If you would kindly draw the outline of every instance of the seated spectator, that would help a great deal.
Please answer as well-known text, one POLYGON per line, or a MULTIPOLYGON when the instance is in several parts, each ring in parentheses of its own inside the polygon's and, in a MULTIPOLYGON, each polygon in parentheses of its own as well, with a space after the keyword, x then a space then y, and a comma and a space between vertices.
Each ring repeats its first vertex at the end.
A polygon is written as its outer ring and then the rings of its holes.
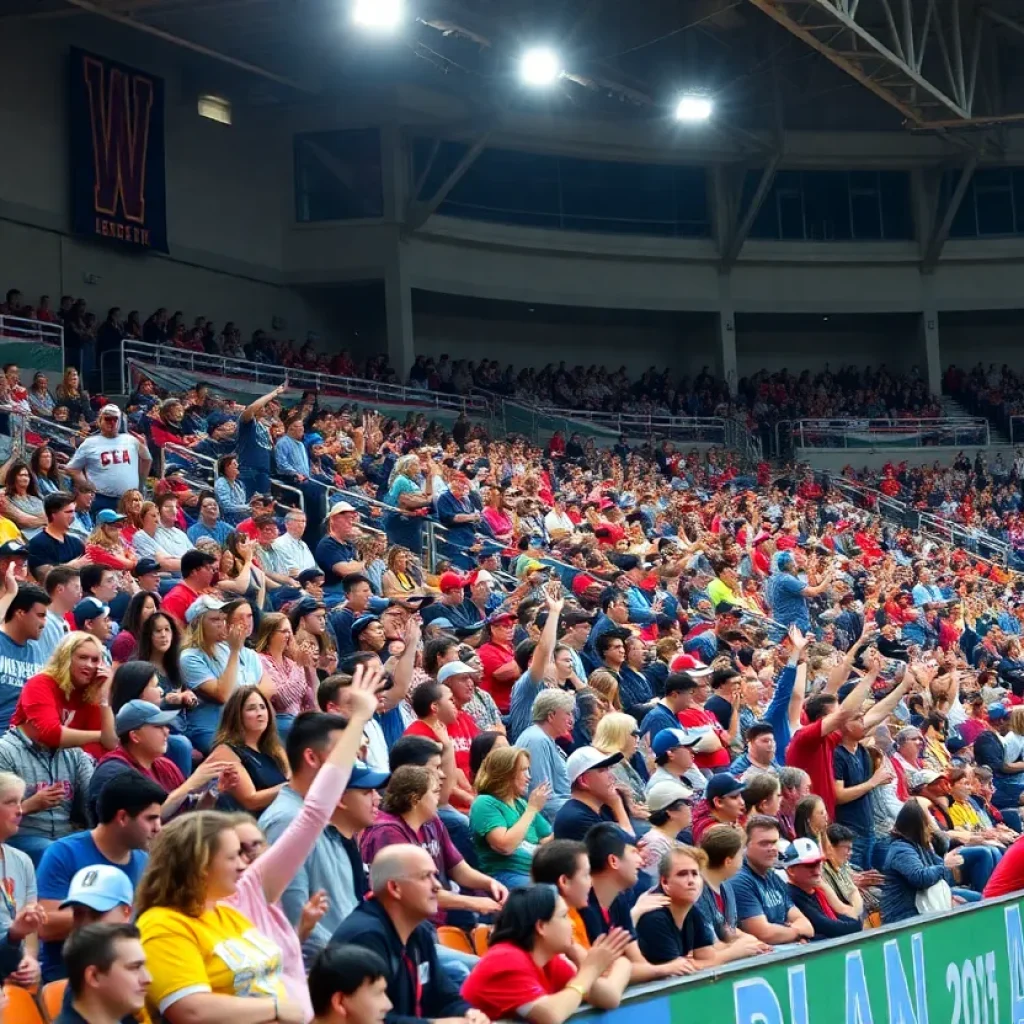
POLYGON ((274 709, 279 735, 283 743, 296 716, 303 711, 316 710, 314 693, 317 682, 314 655, 308 650, 298 648, 294 642, 294 633, 288 617, 281 613, 267 613, 262 616, 254 645, 266 675, 272 685, 271 702, 274 709))
POLYGON ((0 906, 0 939, 4 945, 18 951, 17 964, 5 978, 6 983, 28 988, 38 985, 41 974, 38 959, 38 930, 43 920, 42 907, 38 904, 35 868, 30 857, 9 843, 18 831, 25 788, 24 781, 12 773, 3 770, 0 774, 0 860, 3 864, 0 879, 6 897, 0 906))
POLYGON ((633 892, 639 878, 640 858, 631 836, 613 823, 601 823, 588 831, 585 842, 590 863, 592 886, 587 905, 579 911, 592 947, 600 937, 620 928, 628 932, 631 940, 623 953, 631 963, 631 983, 637 984, 648 981, 694 973, 696 968, 692 962, 680 956, 659 964, 651 964, 643 955, 636 940, 636 933, 631 913, 634 901, 633 892))
POLYGON ((333 945, 326 948, 315 960, 309 974, 308 987, 314 1024, 382 1024, 393 1005, 387 994, 388 967, 384 959, 369 950, 356 945, 333 945))
POLYGON ((621 754, 607 755, 590 746, 576 749, 566 761, 566 771, 569 779, 571 796, 562 806, 555 818, 554 833, 557 838, 584 839, 588 830, 594 825, 609 821, 617 823, 627 834, 631 834, 632 826, 622 798, 615 786, 610 768, 621 759, 621 754))
POLYGON ((123 615, 118 632, 111 644, 111 656, 114 663, 123 664, 135 659, 138 648, 138 641, 144 623, 160 609, 160 598, 155 594, 142 590, 132 596, 123 615))
POLYGON ((217 560, 213 555, 194 549, 185 552, 180 558, 180 569, 181 579, 162 597, 161 610, 175 619, 179 626, 184 627, 186 614, 190 606, 212 586, 217 560))
POLYGON ((119 867, 107 864, 94 864, 81 869, 72 877, 66 900, 60 906, 61 911, 70 908, 72 915, 71 934, 84 927, 94 924, 117 924, 130 922, 132 916, 135 896, 134 889, 128 875, 119 867))
POLYGON ((283 983, 283 951, 227 901, 237 893, 239 884, 240 841, 229 816, 217 812, 197 811, 170 822, 155 844, 137 890, 138 925, 152 982, 146 999, 150 1011, 175 1024, 187 1021, 252 1019, 258 1007, 267 1020, 302 1021, 302 1006, 294 1005, 283 983), (221 954, 226 947, 233 951, 229 964, 221 954))
POLYGON ((699 685, 698 680, 702 674, 710 676, 711 668, 690 669, 686 672, 673 672, 667 677, 663 695, 641 721, 641 734, 653 736, 664 729, 680 729, 679 713, 693 706, 695 694, 699 685))
POLYGON ((360 852, 365 863, 372 864, 380 850, 391 844, 410 843, 427 850, 434 859, 441 888, 438 898, 439 911, 437 923, 465 921, 472 926, 476 924, 475 914, 493 914, 499 910, 508 895, 505 885, 470 866, 454 846, 443 823, 437 815, 442 784, 437 773, 428 768, 405 764, 393 771, 383 797, 382 809, 360 836, 360 852), (478 890, 488 894, 484 896, 465 895, 461 890, 478 890), (451 881, 459 888, 452 892, 451 881))
POLYGON ((745 751, 734 759, 728 770, 745 783, 757 774, 779 775, 781 767, 776 759, 776 744, 774 728, 770 722, 761 721, 753 723, 746 731, 745 737, 746 747, 745 751))
POLYGON ((273 540, 273 549, 280 558, 285 572, 296 575, 309 570, 319 569, 313 554, 303 539, 307 524, 307 517, 304 511, 293 508, 284 517, 285 532, 273 540))
POLYGON ((512 890, 530 884, 530 865, 535 849, 552 838, 551 827, 541 813, 549 796, 547 784, 543 783, 530 793, 530 754, 517 747, 494 747, 485 759, 477 775, 476 786, 479 795, 472 803, 469 820, 477 851, 478 864, 484 873, 512 890))
MULTIPOLYGON (((404 735, 419 736, 431 739, 451 736, 450 731, 458 721, 460 712, 454 702, 451 689, 446 685, 429 681, 420 684, 412 696, 411 705, 416 718, 405 731, 404 735)), ((451 804, 461 811, 468 811, 474 797, 473 787, 456 759, 455 775, 449 788, 451 804)))
POLYGON ((40 581, 44 581, 48 571, 55 566, 61 565, 74 569, 80 569, 89 562, 84 556, 84 544, 69 531, 74 517, 74 500, 71 494, 60 491, 48 495, 43 501, 46 522, 44 528, 35 533, 28 544, 28 567, 33 576, 40 581))
MULTIPOLYGON (((281 894, 281 907, 294 928, 299 926, 305 906, 318 891, 326 893, 329 906, 302 943, 304 961, 311 963, 314 956, 327 945, 331 935, 365 897, 367 892, 365 869, 354 837, 374 821, 379 800, 376 791, 386 784, 389 775, 373 771, 356 761, 343 794, 332 810, 330 823, 320 830, 302 865, 281 894)), ((298 716, 289 735, 286 750, 291 777, 258 820, 270 844, 276 842, 301 811, 305 798, 347 724, 345 719, 336 715, 313 712, 298 716)))
POLYGON ((662 857, 658 869, 659 884, 654 892, 667 898, 669 904, 650 910, 639 917, 636 928, 640 951, 649 962, 659 964, 683 957, 697 969, 724 964, 766 951, 762 943, 752 936, 744 934, 728 944, 717 939, 711 921, 705 918, 699 902, 703 886, 702 871, 706 866, 708 856, 700 849, 675 843, 662 857))
POLYGON ((198 704, 188 711, 188 736, 194 747, 205 754, 210 750, 219 721, 223 705, 238 686, 255 686, 262 680, 263 670, 255 653, 245 648, 246 628, 241 622, 229 630, 226 612, 228 605, 204 594, 189 606, 185 616, 189 629, 180 657, 182 685, 197 695, 198 704))
POLYGON ((441 666, 437 673, 438 684, 449 687, 457 713, 455 720, 447 726, 449 736, 452 741, 455 753, 456 766, 466 779, 467 783, 471 782, 469 775, 470 769, 469 759, 472 742, 480 732, 480 728, 466 709, 479 693, 476 687, 477 670, 464 662, 458 660, 441 666))
POLYGON ((310 1009, 301 947, 328 907, 326 892, 314 891, 305 903, 297 928, 292 925, 280 903, 282 895, 301 871, 321 832, 326 828, 343 794, 361 738, 362 726, 375 711, 377 691, 382 684, 382 672, 360 670, 350 689, 349 723, 337 738, 308 791, 298 812, 273 844, 269 844, 256 822, 247 814, 234 815, 231 820, 240 842, 240 855, 244 868, 235 894, 225 901, 254 923, 259 932, 279 944, 283 959, 282 981, 289 995, 304 1011, 303 1021, 309 1017, 310 1009))
POLYGON ((823 879, 823 864, 825 858, 817 844, 811 839, 799 838, 788 845, 781 855, 780 864, 785 869, 789 884, 789 894, 793 904, 812 925, 814 940, 843 937, 861 931, 862 923, 859 915, 849 913, 850 908, 837 898, 833 890, 823 879))
POLYGON ((650 829, 641 838, 638 845, 642 858, 642 868, 654 878, 657 874, 662 857, 676 846, 678 835, 690 826, 692 818, 692 791, 683 784, 673 781, 663 781, 652 786, 647 795, 647 806, 650 829))
POLYGON ((739 928, 768 945, 795 942, 813 937, 813 928, 805 916, 793 903, 786 884, 775 871, 778 852, 779 828, 774 819, 755 815, 746 824, 747 845, 743 866, 730 883, 735 898, 739 928))
POLYGON ((222 794, 219 801, 220 808, 226 810, 243 809, 254 814, 260 813, 273 802, 288 778, 288 763, 277 733, 273 708, 256 686, 240 686, 234 690, 223 706, 217 731, 212 742, 209 760, 216 763, 233 765, 228 791, 222 794))
POLYGON ((742 793, 746 816, 754 814, 767 816, 777 820, 779 809, 781 805, 781 788, 777 778, 770 775, 763 774, 748 781, 742 793))
MULTIPOLYGON (((99 759, 90 781, 87 799, 90 820, 97 820, 99 795, 112 777, 127 772, 135 772, 153 781, 164 789, 168 795, 161 808, 164 820, 170 819, 179 811, 191 795, 218 777, 223 766, 203 765, 187 778, 167 755, 169 725, 177 716, 177 711, 163 711, 155 704, 143 699, 131 699, 118 708, 115 723, 120 744, 99 759)), ((151 688, 155 690, 155 679, 151 674, 151 688)))
POLYGON ((565 757, 555 741, 571 732, 576 701, 572 694, 556 689, 544 689, 535 697, 531 713, 533 724, 519 735, 517 746, 528 754, 530 759, 530 786, 532 791, 543 785, 547 785, 547 798, 541 811, 548 822, 553 823, 558 813, 571 796, 565 757))
POLYGON ((618 927, 596 939, 577 968, 569 957, 573 938, 566 902, 551 885, 534 885, 511 894, 507 905, 495 924, 489 949, 463 986, 462 995, 491 1020, 516 1016, 536 1024, 562 1024, 584 1002, 603 1010, 615 1009, 630 978, 631 963, 623 954, 631 942, 631 933, 618 927))
MULTIPOLYGON (((876 910, 878 906, 877 889, 868 887, 884 884, 884 874, 873 870, 862 872, 855 878, 850 866, 852 855, 854 835, 850 829, 840 824, 832 824, 827 827, 821 847, 825 857, 822 874, 824 881, 831 889, 836 900, 845 916, 863 919, 869 909, 876 910), (861 886, 865 890, 862 895, 861 886)), ((834 907, 836 902, 830 900, 834 907)))
POLYGON ((332 944, 356 944, 380 956, 388 965, 388 995, 393 1005, 393 1015, 415 1022, 448 1018, 463 1018, 470 1024, 485 1024, 487 1018, 469 1007, 440 966, 431 921, 438 912, 437 895, 440 889, 434 862, 428 852, 416 846, 402 844, 387 847, 379 852, 370 868, 369 884, 375 898, 360 903, 335 931, 331 940, 332 944))
POLYGON ((591 877, 589 860, 586 844, 573 840, 553 840, 537 849, 531 865, 531 876, 534 883, 549 885, 555 888, 566 903, 573 932, 573 946, 567 956, 578 967, 582 962, 591 943, 579 911, 589 904, 591 885, 591 877))
POLYGON ((97 825, 90 831, 78 832, 60 839, 48 846, 38 866, 37 873, 39 900, 46 913, 46 921, 40 926, 42 981, 48 982, 64 976, 64 966, 61 959, 61 944, 72 930, 73 910, 60 908, 66 903, 73 878, 82 868, 98 865, 109 865, 122 870, 134 887, 139 881, 146 862, 146 851, 160 830, 162 804, 166 797, 165 791, 155 783, 135 773, 124 773, 111 779, 100 794, 97 807, 97 825))
POLYGON ((59 645, 41 672, 26 682, 11 720, 11 726, 22 726, 24 732, 32 741, 52 749, 80 746, 90 755, 100 757, 105 749, 113 749, 117 744, 113 715, 107 702, 112 675, 105 659, 106 650, 95 635, 77 631, 68 635, 59 645))
POLYGON ((7 577, 0 601, 0 607, 5 607, 3 624, 0 628, 0 728, 6 730, 21 696, 26 681, 38 673, 44 661, 40 647, 40 640, 48 622, 48 607, 51 601, 47 593, 38 587, 29 585, 17 587, 12 577, 7 577))
POLYGON ((146 955, 141 944, 139 931, 132 923, 115 924, 92 924, 75 931, 64 947, 63 953, 68 979, 69 999, 55 1024, 75 1024, 133 1019, 144 1007, 150 982, 146 955))
POLYGON ((715 825, 708 829, 703 836, 700 848, 704 853, 706 859, 702 869, 703 886, 697 904, 705 920, 710 923, 719 942, 729 944, 745 939, 754 938, 739 930, 736 904, 731 885, 726 885, 738 872, 743 865, 744 833, 728 825, 715 825))
POLYGON ((593 746, 603 753, 611 755, 617 753, 622 755, 621 760, 611 766, 611 772, 620 792, 627 795, 628 811, 636 817, 636 808, 644 812, 647 771, 642 756, 638 756, 639 727, 634 717, 624 712, 605 715, 600 721, 594 735, 593 746))
POLYGON ((122 528, 127 518, 112 509, 104 509, 97 513, 95 527, 86 539, 85 553, 93 564, 117 570, 132 570, 138 562, 138 556, 125 544, 122 534, 122 528))
POLYGON ((107 667, 112 667, 112 660, 107 645, 113 633, 114 625, 111 616, 111 607, 95 597, 87 596, 75 605, 71 613, 73 623, 76 630, 95 638, 101 646, 102 660, 107 667))
POLYGON ((655 785, 661 782, 670 781, 678 782, 692 790, 698 798, 704 794, 707 779, 694 763, 693 749, 700 741, 702 735, 698 732, 676 728, 668 728, 660 731, 652 736, 651 749, 654 755, 656 767, 649 779, 645 788, 647 792, 655 785))
POLYGON ((705 799, 695 808, 692 830, 694 842, 699 843, 706 829, 716 824, 726 824, 739 828, 746 810, 743 783, 726 772, 719 772, 709 780, 705 789, 705 799))
MULTIPOLYGON (((46 610, 46 621, 35 645, 40 665, 47 662, 59 643, 70 630, 70 626, 66 617, 82 597, 80 577, 80 570, 63 566, 57 566, 46 575, 45 588, 50 603, 46 610)), ((8 633, 5 625, 3 632, 8 633)))
POLYGON ((10 460, 0 470, 0 478, 3 482, 6 499, 6 514, 16 525, 24 537, 30 540, 46 526, 48 521, 44 511, 44 503, 35 480, 27 463, 13 455, 10 460))
POLYGON ((88 825, 85 797, 93 771, 93 760, 80 747, 50 748, 32 740, 21 727, 13 726, 0 736, 0 771, 15 775, 23 782, 25 793, 21 805, 21 818, 18 831, 5 841, 29 857, 36 865, 48 846, 58 839, 88 825))
POLYGON ((898 816, 893 830, 893 840, 887 852, 884 868, 885 883, 882 890, 881 911, 883 924, 895 923, 918 915, 917 897, 940 882, 953 883, 952 871, 963 866, 963 859, 958 850, 951 850, 941 857, 936 853, 934 840, 939 831, 932 818, 917 799, 910 799, 905 803, 898 816))
POLYGON ((239 463, 237 455, 225 455, 218 459, 216 466, 216 476, 214 486, 214 493, 220 509, 228 523, 236 525, 248 517, 250 510, 245 488, 239 478, 239 463))

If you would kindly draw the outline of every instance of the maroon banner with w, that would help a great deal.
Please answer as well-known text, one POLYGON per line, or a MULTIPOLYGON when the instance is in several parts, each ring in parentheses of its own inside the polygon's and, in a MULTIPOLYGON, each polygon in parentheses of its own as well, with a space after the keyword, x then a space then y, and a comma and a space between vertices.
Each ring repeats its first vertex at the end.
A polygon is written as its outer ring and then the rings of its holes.
POLYGON ((74 233, 134 248, 167 252, 164 123, 164 86, 161 78, 80 50, 72 49, 70 80, 70 138, 72 189, 72 222, 74 233))

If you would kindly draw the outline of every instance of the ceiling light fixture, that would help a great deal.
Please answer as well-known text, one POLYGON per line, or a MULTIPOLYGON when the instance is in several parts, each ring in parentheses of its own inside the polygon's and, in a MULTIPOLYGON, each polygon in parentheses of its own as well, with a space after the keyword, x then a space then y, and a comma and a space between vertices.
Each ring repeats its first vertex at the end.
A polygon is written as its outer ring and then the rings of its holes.
POLYGON ((557 54, 552 49, 545 47, 536 47, 528 50, 523 54, 520 64, 520 72, 522 79, 526 84, 537 87, 549 86, 562 76, 564 70, 557 54))
POLYGON ((403 0, 355 0, 352 14, 353 22, 360 27, 375 31, 394 31, 400 24, 403 14, 403 0))
POLYGON ((713 104, 709 97, 697 94, 684 94, 679 100, 674 114, 679 121, 691 123, 697 123, 706 121, 712 116, 713 104))

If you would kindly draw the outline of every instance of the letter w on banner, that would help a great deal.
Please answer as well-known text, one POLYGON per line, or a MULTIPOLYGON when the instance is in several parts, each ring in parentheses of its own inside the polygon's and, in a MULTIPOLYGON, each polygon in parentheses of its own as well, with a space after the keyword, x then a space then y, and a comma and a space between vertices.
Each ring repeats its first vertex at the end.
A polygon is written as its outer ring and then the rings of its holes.
POLYGON ((70 50, 70 143, 72 190, 72 221, 75 234, 135 249, 167 252, 164 119, 164 84, 161 78, 80 50, 70 50))

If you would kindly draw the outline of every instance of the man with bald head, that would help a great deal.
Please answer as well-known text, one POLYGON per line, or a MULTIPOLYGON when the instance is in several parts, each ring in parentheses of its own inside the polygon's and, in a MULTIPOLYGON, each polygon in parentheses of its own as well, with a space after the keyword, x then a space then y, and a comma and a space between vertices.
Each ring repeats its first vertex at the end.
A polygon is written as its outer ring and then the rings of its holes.
POLYGON ((430 1020, 442 1023, 489 1024, 487 1016, 469 1006, 438 962, 434 931, 429 922, 437 914, 440 885, 434 860, 425 850, 410 844, 397 844, 380 849, 370 867, 370 882, 373 898, 359 904, 334 933, 332 943, 356 945, 377 953, 388 966, 387 993, 393 1005, 389 1020, 401 1019, 402 1024, 430 1020))

